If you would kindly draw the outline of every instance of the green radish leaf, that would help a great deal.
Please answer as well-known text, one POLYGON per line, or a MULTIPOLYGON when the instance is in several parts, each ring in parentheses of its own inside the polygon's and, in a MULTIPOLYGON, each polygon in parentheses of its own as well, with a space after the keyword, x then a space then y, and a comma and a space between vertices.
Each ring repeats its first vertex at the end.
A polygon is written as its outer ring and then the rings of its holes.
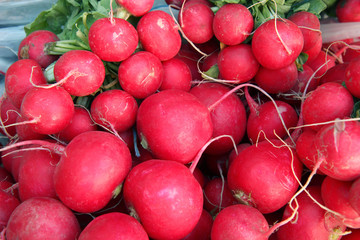
POLYGON ((214 65, 207 71, 202 74, 202 77, 205 79, 209 79, 209 77, 217 79, 219 75, 219 69, 217 64, 214 65))

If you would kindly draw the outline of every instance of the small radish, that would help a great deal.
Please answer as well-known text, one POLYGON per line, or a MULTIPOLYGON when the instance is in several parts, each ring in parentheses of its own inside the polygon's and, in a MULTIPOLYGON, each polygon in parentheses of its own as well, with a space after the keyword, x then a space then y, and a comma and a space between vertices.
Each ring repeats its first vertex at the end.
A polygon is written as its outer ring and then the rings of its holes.
POLYGON ((314 60, 319 54, 322 50, 323 43, 322 42, 322 37, 320 37, 312 47, 305 51, 302 52, 304 53, 308 56, 307 61, 309 62, 314 60))
POLYGON ((336 82, 341 84, 345 81, 346 77, 346 69, 349 64, 347 63, 337 63, 336 65, 329 69, 328 70, 320 79, 319 85, 320 83, 320 85, 327 82, 336 82))
POLYGON ((349 201, 352 208, 359 214, 360 214, 360 190, 360 178, 356 178, 352 183, 349 192, 349 201))
POLYGON ((180 49, 178 53, 175 57, 176 58, 181 60, 186 63, 189 68, 191 72, 193 82, 194 81, 199 80, 199 81, 203 79, 201 74, 198 69, 200 66, 200 70, 202 65, 201 60, 199 63, 199 58, 200 58, 197 53, 196 53, 192 50, 180 49))
POLYGON ((12 213, 20 203, 20 201, 14 196, 5 192, 6 191, 0 190, 0 232, 2 232, 6 227, 9 219, 12 213))
POLYGON ((15 124, 17 137, 19 141, 32 140, 36 139, 41 140, 39 139, 44 139, 48 138, 48 135, 46 134, 42 134, 35 131, 34 130, 31 125, 32 124, 22 124, 22 123, 27 121, 27 119, 21 116, 18 116, 16 122, 18 124, 15 124))
POLYGON ((125 180, 123 191, 123 196, 131 214, 137 218, 143 225, 150 238, 157 239, 182 239, 194 229, 200 218, 203 210, 203 193, 200 185, 187 167, 180 163, 174 161, 164 160, 149 160, 135 166, 130 172, 125 180))
POLYGON ((73 240, 77 238, 80 232, 80 226, 73 212, 62 203, 59 201, 51 198, 41 197, 35 197, 27 200, 21 203, 13 212, 10 217, 6 230, 6 240, 13 240, 19 239, 28 240, 41 240, 45 239, 62 240, 73 240))
MULTIPOLYGON (((61 87, 56 86, 50 88, 34 87, 29 90, 24 97, 21 105, 20 112, 23 117, 28 120, 32 130, 37 133, 44 134, 53 134, 58 132, 64 129, 68 125, 71 120, 73 116, 74 110, 74 104, 72 99, 69 93, 61 87)), ((26 121, 23 123, 26 124, 26 121)))
POLYGON ((149 12, 142 16, 137 25, 137 30, 139 35, 139 39, 144 50, 151 52, 155 55, 162 61, 168 60, 176 56, 180 49, 181 45, 181 37, 176 24, 174 20, 171 15, 164 11, 159 10, 155 10, 149 12))
POLYGON ((146 13, 150 11, 154 4, 154 0, 139 0, 135 1, 131 0, 116 0, 116 3, 121 6, 125 8, 131 15, 138 17, 142 16, 146 13))
POLYGON ((348 63, 357 58, 360 57, 360 48, 359 50, 360 45, 360 41, 349 43, 351 44, 346 47, 343 47, 345 50, 342 55, 342 60, 346 63, 348 63))
POLYGON ((291 91, 293 91, 300 94, 303 94, 305 91, 308 92, 315 90, 318 85, 317 81, 316 80, 312 78, 312 76, 314 72, 307 64, 303 64, 302 67, 303 68, 302 71, 298 71, 298 75, 297 80, 295 84, 292 88, 291 91), (311 81, 310 82, 310 83, 307 82, 311 81))
POLYGON ((198 152, 211 137, 213 132, 213 126, 209 110, 200 100, 192 94, 184 91, 173 89, 169 89, 156 93, 146 98, 139 106, 136 123, 137 127, 137 133, 142 145, 145 149, 149 149, 156 158, 178 161, 185 164, 191 162, 198 152))
POLYGON ((16 129, 15 126, 6 127, 7 125, 11 125, 17 122, 16 121, 16 120, 19 115, 19 109, 14 106, 14 105, 6 95, 3 95, 0 99, 0 116, 1 126, 5 127, 4 128, 0 128, 0 132, 10 138, 15 137, 16 133, 16 129))
POLYGON ((134 218, 126 214, 117 212, 112 212, 101 215, 90 222, 83 230, 80 235, 78 239, 81 240, 98 240, 103 239, 120 240, 124 239, 131 240, 148 240, 149 238, 147 234, 141 224, 134 218))
POLYGON ((130 129, 134 124, 136 119, 136 115, 138 110, 138 105, 134 97, 128 93, 122 90, 118 89, 114 89, 103 92, 96 96, 91 104, 90 111, 92 119, 98 124, 105 127, 109 127, 113 130, 121 132, 130 129))
POLYGON ((54 66, 54 72, 55 80, 66 90, 73 96, 84 96, 89 95, 93 93, 98 90, 104 81, 105 77, 105 68, 103 63, 99 57, 95 54, 89 51, 83 50, 71 50, 71 51, 64 53, 56 62, 54 66))
POLYGON ((16 108, 20 109, 21 104, 24 97, 28 90, 32 88, 36 85, 46 84, 46 79, 42 71, 41 67, 35 60, 29 59, 22 59, 17 61, 10 65, 5 75, 5 91, 7 96, 16 108))
POLYGON ((200 218, 197 224, 191 233, 186 236, 187 237, 180 239, 183 240, 209 240, 210 238, 212 225, 213 223, 213 219, 209 212, 208 212, 205 210, 203 210, 200 218))
POLYGON ((360 58, 357 58, 349 63, 345 70, 345 84, 347 88, 352 95, 357 98, 360 98, 360 73, 359 69, 360 65, 360 58))
POLYGON ((150 52, 146 51, 139 51, 134 54, 122 62, 119 67, 118 74, 119 83, 123 89, 134 97, 139 99, 143 99, 154 93, 158 90, 161 85, 163 78, 163 68, 162 64, 160 60, 157 56, 150 52))
POLYGON ((250 11, 244 5, 236 3, 229 3, 231 4, 226 4, 219 8, 215 15, 213 22, 213 27, 214 33, 217 39, 221 42, 226 45, 236 45, 244 42, 246 38, 250 35, 252 31, 254 26, 254 22, 253 17, 250 11))
POLYGON ((159 89, 161 91, 167 89, 177 89, 187 91, 189 91, 191 87, 191 83, 192 79, 191 71, 187 64, 183 61, 181 59, 173 58, 162 62, 163 68, 163 79, 161 85, 159 89))
POLYGON ((341 22, 359 22, 360 20, 360 2, 357 0, 341 0, 337 2, 336 7, 336 16, 340 23, 341 22))
POLYGON ((323 50, 319 52, 315 59, 306 61, 308 62, 305 63, 314 70, 312 71, 316 71, 315 77, 316 77, 318 81, 327 71, 336 65, 336 61, 335 57, 331 56, 323 50))
POLYGON ((48 30, 38 30, 31 33, 24 38, 20 43, 18 49, 18 59, 32 59, 39 63, 43 69, 45 68, 55 61, 60 57, 56 55, 50 55, 46 53, 46 44, 49 43, 59 41, 59 37, 54 33, 48 30))
POLYGON ((270 19, 258 27, 253 35, 251 44, 253 53, 255 57, 261 65, 269 69, 277 69, 282 68, 294 62, 301 52, 303 48, 304 40, 303 35, 301 31, 297 25, 291 21, 287 19, 270 19))
POLYGON ((91 26, 89 30, 88 37, 89 45, 92 51, 102 60, 112 62, 117 62, 122 61, 129 57, 135 50, 137 48, 139 37, 135 27, 125 20, 120 18, 102 18, 95 21, 91 26))

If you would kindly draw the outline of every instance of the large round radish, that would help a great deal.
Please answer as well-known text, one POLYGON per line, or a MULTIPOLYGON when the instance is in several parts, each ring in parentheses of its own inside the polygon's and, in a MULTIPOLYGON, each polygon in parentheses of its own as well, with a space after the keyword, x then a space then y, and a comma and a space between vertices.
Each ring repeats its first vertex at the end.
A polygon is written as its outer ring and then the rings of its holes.
POLYGON ((104 81, 105 77, 105 69, 104 65, 99 57, 95 54, 89 51, 83 50, 73 50, 63 54, 56 62, 54 66, 54 74, 56 82, 61 82, 62 87, 69 92, 72 96, 84 96, 89 95, 93 93, 101 86, 104 81))
POLYGON ((137 32, 133 25, 132 25, 127 21, 123 19, 119 18, 102 18, 95 21, 90 27, 88 35, 89 45, 92 51, 97 55, 104 61, 117 62, 122 61, 129 57, 135 50, 137 48, 139 37, 137 32))
POLYGON ((74 110, 74 104, 72 99, 69 93, 61 87, 56 86, 49 88, 35 87, 30 89, 26 94, 21 105, 20 111, 22 116, 29 121, 31 121, 30 125, 33 131, 37 133, 44 134, 53 134, 58 132, 64 129, 68 125, 71 120, 73 116, 74 110))
POLYGON ((20 203, 20 201, 14 196, 8 193, 7 193, 1 189, 0 190, 0 231, 1 231, 5 228, 12 213, 20 203))
POLYGON ((90 108, 92 119, 99 125, 112 128, 112 130, 120 131, 125 131, 130 128, 134 125, 138 108, 138 105, 134 97, 128 93, 122 90, 118 89, 114 89, 103 92, 96 96, 92 103, 90 108))
POLYGON ((148 240, 149 238, 147 234, 141 224, 134 218, 126 214, 118 212, 112 212, 101 215, 90 222, 84 229, 81 233, 78 239, 81 240, 103 240, 101 239, 121 240, 125 239, 130 240, 148 240))
POLYGON ((163 68, 160 59, 155 55, 150 52, 146 51, 139 51, 131 56, 120 64, 118 72, 118 78, 122 89, 129 93, 134 97, 139 99, 143 99, 156 92, 159 88, 162 82, 163 72, 163 68))
POLYGON ((5 75, 5 91, 7 96, 16 108, 20 109, 21 104, 24 97, 28 90, 32 88, 36 85, 46 84, 46 79, 42 71, 41 67, 35 60, 29 59, 22 59, 17 61, 10 65, 5 75))
POLYGON ((226 4, 221 7, 216 13, 213 22, 213 30, 216 38, 221 42, 227 45, 236 45, 242 43, 249 36, 253 29, 254 25, 254 21, 250 11, 242 4, 235 3, 233 4, 226 4))
POLYGON ((302 32, 296 24, 289 20, 285 19, 278 20, 270 19, 258 27, 253 35, 251 44, 253 53, 256 58, 261 65, 269 69, 277 69, 282 68, 294 62, 301 52, 303 48, 304 40, 302 32))
POLYGON ((54 177, 55 190, 60 200, 71 209, 80 212, 92 212, 97 211, 104 207, 117 192, 118 188, 125 178, 129 171, 131 166, 131 155, 129 150, 124 142, 110 133, 98 131, 89 131, 81 134, 77 136, 67 145, 55 170, 54 177))
POLYGON ((244 105, 238 96, 234 94, 220 101, 216 106, 211 106, 221 99, 221 97, 231 90, 227 87, 218 83, 204 83, 191 88, 190 93, 196 96, 203 104, 207 106, 210 112, 213 125, 213 138, 223 135, 230 135, 233 139, 234 143, 230 138, 222 138, 210 144, 206 149, 206 153, 213 154, 222 154, 227 152, 234 148, 234 144, 239 144, 245 134, 246 128, 246 111, 244 105))
POLYGON ((190 163, 198 152, 212 136, 213 130, 213 126, 209 110, 193 95, 187 92, 179 90, 172 89, 170 90, 165 90, 150 96, 143 101, 139 107, 136 121, 137 127, 137 131, 143 147, 150 150, 156 158, 178 161, 182 163, 190 163))
POLYGON ((269 230, 269 226, 264 216, 260 211, 253 207, 241 204, 237 204, 228 207, 222 210, 215 218, 211 232, 211 240, 221 240, 225 239, 234 240, 238 239, 251 240, 264 240, 269 239, 267 235, 269 230))
POLYGON ((154 2, 154 0, 139 0, 135 1, 131 0, 116 0, 117 4, 118 4, 123 7, 130 13, 134 16, 140 17, 141 16, 150 11, 153 6, 154 2))
POLYGON ((176 24, 174 20, 171 15, 166 12, 159 10, 155 10, 145 14, 140 20, 137 25, 137 29, 139 36, 140 41, 144 50, 151 52, 155 55, 162 61, 168 60, 176 56, 180 49, 181 45, 181 37, 176 24))
POLYGON ((35 197, 27 200, 21 203, 13 212, 10 217, 6 230, 6 240, 16 240, 20 239, 25 240, 42 240, 46 239, 61 240, 73 240, 77 238, 80 232, 80 226, 73 212, 62 203, 59 201, 51 198, 41 197, 35 197))
POLYGON ((45 68, 60 57, 57 55, 50 55, 46 53, 46 45, 49 43, 58 41, 59 37, 54 33, 50 31, 46 30, 38 30, 33 32, 28 35, 20 42, 18 50, 18 59, 32 59, 39 63, 43 69, 45 68))
POLYGON ((227 178, 229 187, 234 193, 239 202, 255 207, 262 213, 271 213, 283 207, 289 201, 296 191, 299 185, 298 181, 301 177, 303 167, 293 150, 283 145, 282 141, 273 139, 272 142, 264 141, 246 148, 234 159, 229 168, 227 178))
POLYGON ((123 191, 125 201, 132 214, 137 217, 144 227, 150 238, 157 239, 181 239, 191 232, 195 227, 201 216, 203 209, 203 193, 200 185, 187 167, 180 163, 174 161, 162 160, 149 160, 135 166, 130 172, 125 181, 123 191))

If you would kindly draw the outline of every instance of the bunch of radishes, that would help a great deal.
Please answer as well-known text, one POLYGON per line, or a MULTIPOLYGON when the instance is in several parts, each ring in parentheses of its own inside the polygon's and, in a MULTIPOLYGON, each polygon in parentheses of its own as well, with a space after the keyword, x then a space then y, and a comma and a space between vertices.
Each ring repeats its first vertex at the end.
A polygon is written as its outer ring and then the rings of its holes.
MULTIPOLYGON (((86 30, 78 28, 77 35, 83 42, 74 44, 46 29, 33 31, 19 44, 18 59, 7 69, 5 77, 5 93, 1 99, 1 132, 10 142, 1 149, 0 186, 0 240, 37 240, 154 239, 175 240, 274 239, 285 240, 358 239, 360 226, 360 125, 359 121, 360 77, 360 49, 356 38, 323 44, 319 16, 307 11, 296 11, 285 18, 275 12, 259 26, 255 25, 252 7, 242 3, 227 3, 216 7, 213 1, 202 0, 168 1, 169 11, 152 9, 155 0, 117 0, 115 5, 109 1, 110 15, 92 21, 86 30), (61 53, 54 55, 61 45, 61 53), (137 21, 128 21, 130 15, 137 21)), ((338 21, 359 21, 360 0, 340 0, 337 4, 338 21)))

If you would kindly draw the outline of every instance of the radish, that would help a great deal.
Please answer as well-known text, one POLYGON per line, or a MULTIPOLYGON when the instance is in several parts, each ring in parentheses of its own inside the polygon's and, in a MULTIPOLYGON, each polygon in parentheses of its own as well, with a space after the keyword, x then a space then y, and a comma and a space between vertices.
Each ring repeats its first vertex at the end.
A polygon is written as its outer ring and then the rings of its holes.
POLYGON ((163 67, 161 62, 159 58, 155 55, 150 52, 146 51, 139 51, 131 56, 120 64, 118 72, 118 76, 119 82, 123 90, 124 90, 130 94, 134 97, 139 99, 143 99, 154 93, 158 90, 161 85, 163 77, 163 67))
POLYGON ((48 30, 38 30, 31 33, 24 38, 20 43, 18 49, 18 59, 32 59, 39 63, 43 69, 45 68, 55 61, 60 57, 56 55, 50 55, 46 53, 46 46, 48 43, 55 42, 60 40, 58 36, 54 33, 48 30))
POLYGON ((135 1, 131 0, 116 0, 116 3, 126 9, 132 15, 138 17, 142 16, 146 13, 150 11, 153 6, 154 2, 154 0, 144 0, 138 1, 140 0, 135 1))
POLYGON ((229 3, 231 4, 226 4, 219 8, 215 15, 213 22, 213 26, 214 34, 219 41, 226 45, 236 45, 242 43, 249 36, 252 31, 254 27, 254 22, 253 17, 250 11, 244 5, 237 3, 229 3))
POLYGON ((246 118, 246 111, 244 105, 238 96, 234 94, 219 102, 220 98, 230 90, 229 88, 219 83, 204 83, 193 87, 190 91, 190 93, 197 97, 203 104, 207 106, 210 112, 213 125, 213 138, 223 135, 229 135, 234 139, 225 138, 219 139, 208 146, 205 152, 211 154, 223 154, 233 149, 234 143, 238 145, 245 135, 247 119, 246 118))
POLYGON ((191 71, 187 64, 183 61, 181 59, 173 58, 162 62, 163 70, 163 77, 161 85, 159 88, 160 91, 168 89, 177 89, 185 91, 190 91, 192 78, 191 71))
MULTIPOLYGON (((24 97, 21 105, 20 112, 23 117, 28 120, 32 130, 37 133, 44 134, 53 134, 58 132, 64 129, 68 125, 71 120, 73 116, 74 110, 74 104, 72 99, 69 93, 61 87, 56 86, 50 88, 34 87, 29 90, 24 97)), ((25 124, 28 122, 24 122, 25 124)))
POLYGON ((325 52, 326 51, 321 50, 318 54, 315 59, 306 61, 308 62, 305 63, 314 70, 312 71, 316 71, 315 77, 319 79, 320 78, 330 69, 336 65, 336 61, 335 57, 332 56, 325 52))
POLYGON ((235 84, 242 83, 249 81, 255 76, 259 68, 259 64, 254 55, 249 44, 238 44, 240 45, 228 46, 220 51, 217 62, 218 64, 220 74, 223 79, 230 80, 230 82, 235 84))
POLYGON ((74 96, 84 96, 92 94, 98 90, 104 81, 105 77, 105 69, 104 65, 99 57, 95 54, 89 51, 83 50, 71 50, 71 51, 64 53, 56 62, 54 66, 54 72, 55 80, 67 91, 74 96))
POLYGON ((137 47, 139 39, 139 37, 135 27, 125 20, 120 18, 100 18, 94 22, 91 26, 89 30, 88 37, 89 45, 92 51, 102 60, 112 62, 117 62, 122 61, 129 57, 133 53, 137 47))
POLYGON ((139 107, 136 121, 137 131, 141 144, 145 149, 149 149, 156 158, 178 161, 185 164, 191 162, 198 152, 211 137, 213 132, 213 126, 210 113, 206 106, 192 94, 184 91, 173 89, 169 89, 156 93, 148 97, 141 103, 139 107))
POLYGON ((211 232, 211 240, 220 240, 227 239, 232 240, 239 239, 264 240, 268 239, 269 226, 263 214, 255 208, 245 205, 240 204, 236 204, 228 207, 222 210, 215 218, 211 232))
POLYGON ((282 68, 294 62, 301 52, 303 48, 304 42, 303 34, 297 25, 288 19, 270 19, 258 27, 253 35, 251 45, 254 56, 261 65, 269 69, 277 69, 282 68))
POLYGON ((203 210, 203 195, 201 187, 195 178, 186 166, 178 162, 166 160, 148 160, 134 167, 126 178, 124 184, 123 195, 126 203, 132 215, 139 219, 151 239, 182 239, 194 229, 200 218, 203 210))
POLYGON ((360 229, 349 229, 350 233, 345 235, 340 239, 342 240, 356 240, 360 238, 360 229))
POLYGON ((41 197, 35 197, 27 200, 21 203, 13 212, 10 217, 6 230, 6 240, 14 240, 18 239, 29 240, 51 239, 56 240, 72 240, 76 239, 80 232, 80 227, 73 212, 72 212, 59 201, 51 198, 41 197))
POLYGON ((346 69, 349 64, 347 63, 337 63, 336 65, 329 69, 328 70, 320 79, 319 85, 320 83, 320 85, 327 82, 336 82, 341 84, 345 81, 346 77, 346 69))
POLYGON ((16 120, 19 115, 19 109, 17 109, 6 95, 3 95, 0 99, 0 116, 1 126, 5 127, 4 128, 0 128, 0 132, 5 135, 11 138, 15 137, 16 133, 16 129, 15 126, 6 127, 7 125, 11 125, 17 122, 16 121, 16 120))
POLYGON ((304 53, 308 56, 307 61, 309 62, 314 60, 319 54, 322 50, 323 43, 322 41, 322 37, 319 37, 316 42, 312 47, 305 51, 302 52, 304 53))
POLYGON ((261 66, 254 77, 256 84, 267 92, 273 94, 280 93, 284 93, 292 89, 296 83, 298 78, 298 70, 295 62, 284 67, 275 69, 271 69, 261 66))
POLYGON ((360 98, 360 82, 359 84, 360 78, 360 71, 358 70, 360 65, 360 58, 357 58, 349 63, 345 70, 345 84, 347 88, 352 95, 357 98, 360 98))
POLYGON ((87 225, 81 233, 78 239, 81 240, 98 240, 103 239, 120 240, 124 239, 133 240, 148 240, 149 238, 147 234, 141 224, 134 218, 126 214, 117 212, 110 212, 97 217, 87 225))
POLYGON ((212 10, 208 5, 201 2, 195 1, 187 1, 180 10, 178 14, 178 20, 180 24, 181 29, 187 39, 193 43, 204 43, 210 40, 214 35, 212 26, 213 24, 214 14, 212 10))
POLYGON ((360 214, 360 196, 359 192, 360 186, 360 178, 356 178, 352 183, 350 187, 349 194, 349 201, 352 208, 359 214, 360 214))
POLYGON ((90 111, 92 119, 98 124, 105 127, 109 127, 113 130, 121 132, 130 129, 134 125, 138 109, 138 105, 134 97, 128 93, 122 90, 118 89, 114 89, 103 92, 96 96, 91 104, 90 111))
POLYGON ((176 24, 174 20, 171 15, 166 12, 159 10, 155 10, 149 12, 142 16, 137 25, 137 30, 139 35, 139 39, 144 50, 151 52, 155 55, 162 61, 168 60, 176 56, 180 49, 181 45, 181 37, 176 24))
POLYGON ((201 74, 198 69, 199 67, 201 70, 202 66, 201 60, 199 63, 199 58, 200 58, 197 53, 196 53, 192 50, 180 49, 178 53, 175 57, 177 59, 179 59, 186 63, 189 68, 191 72, 192 77, 192 81, 200 80, 204 79, 203 78, 201 74))
POLYGON ((336 7, 336 16, 340 23, 341 22, 359 22, 360 20, 360 2, 357 0, 341 0, 337 2, 336 7))
POLYGON ((205 210, 203 210, 200 218, 197 224, 191 233, 190 233, 185 237, 180 240, 209 240, 210 238, 212 225, 213 223, 213 219, 209 212, 208 212, 205 210))
POLYGON ((25 95, 28 91, 30 89, 35 85, 46 84, 46 80, 41 67, 35 60, 29 59, 22 59, 16 61, 8 67, 5 77, 5 91, 7 96, 16 108, 20 109, 21 104, 23 99, 25 95))
POLYGON ((37 140, 49 138, 48 137, 48 135, 39 133, 33 130, 33 129, 31 126, 31 124, 21 124, 27 121, 27 119, 21 116, 18 116, 16 122, 15 126, 16 130, 17 137, 18 141, 23 141, 28 140, 39 139, 37 140))
POLYGON ((298 71, 298 74, 297 81, 293 87, 292 87, 291 91, 293 91, 299 94, 300 95, 304 93, 305 91, 308 92, 312 91, 316 89, 318 85, 317 81, 312 78, 312 76, 314 73, 314 72, 307 64, 303 64, 302 67, 303 68, 302 71, 298 71), (311 81, 310 82, 310 83, 307 82, 311 81))
POLYGON ((263 141, 249 147, 240 152, 238 156, 234 159, 229 168, 227 178, 229 187, 233 192, 235 197, 240 202, 255 207, 262 213, 271 213, 280 209, 292 198, 298 187, 303 168, 302 164, 298 159, 293 149, 287 147, 279 140, 273 139, 271 142, 263 141))
POLYGON ((110 133, 98 131, 89 131, 76 136, 66 147, 58 164, 55 169, 54 178, 55 190, 60 200, 72 210, 85 213, 97 211, 103 208, 110 200, 112 196, 118 194, 119 187, 130 170, 131 164, 131 154, 125 143, 110 133))
POLYGON ((0 232, 2 232, 2 230, 6 228, 10 216, 14 210, 20 203, 20 201, 14 196, 5 192, 6 191, 0 190, 0 232))
POLYGON ((337 118, 341 119, 346 117, 350 117, 354 104, 353 98, 349 91, 339 83, 329 82, 331 83, 325 83, 316 88, 315 90, 308 94, 303 104, 302 111, 303 118, 305 124, 311 124, 314 130, 317 130, 322 127, 316 124, 334 120, 337 118))
POLYGON ((338 51, 341 52, 341 50, 345 50, 344 51, 342 54, 342 60, 346 63, 348 63, 357 58, 360 57, 360 48, 359 50, 360 45, 360 41, 355 41, 357 42, 353 42, 349 44, 351 45, 343 46, 343 48, 338 51))

